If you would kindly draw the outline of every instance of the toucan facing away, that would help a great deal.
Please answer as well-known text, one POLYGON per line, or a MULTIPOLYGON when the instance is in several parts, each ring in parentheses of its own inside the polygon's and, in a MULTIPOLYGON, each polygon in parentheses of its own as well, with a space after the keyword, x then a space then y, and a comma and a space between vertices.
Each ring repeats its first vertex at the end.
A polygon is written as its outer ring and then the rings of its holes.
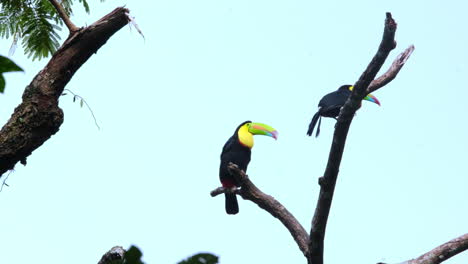
MULTIPOLYGON (((253 147, 254 143, 253 135, 263 135, 270 136, 277 140, 278 133, 275 129, 265 124, 259 123, 253 123, 250 121, 245 121, 237 127, 234 133, 225 144, 222 150, 219 176, 223 187, 232 189, 240 186, 240 183, 229 173, 228 168, 229 163, 231 162, 237 165, 242 170, 246 172, 251 156, 251 148, 253 147)), ((237 214, 239 211, 236 194, 232 193, 225 193, 225 206, 227 214, 237 214)))
MULTIPOLYGON (((309 126, 307 133, 308 136, 311 136, 318 120, 319 122, 316 133, 316 137, 318 137, 320 130, 321 117, 331 117, 336 119, 340 112, 341 107, 343 106, 350 95, 353 89, 353 85, 344 85, 340 87, 339 86, 338 90, 328 94, 323 97, 320 101, 318 105, 319 108, 317 112, 313 117, 309 126)), ((380 103, 376 97, 370 94, 363 99, 377 104, 380 106, 380 103)))

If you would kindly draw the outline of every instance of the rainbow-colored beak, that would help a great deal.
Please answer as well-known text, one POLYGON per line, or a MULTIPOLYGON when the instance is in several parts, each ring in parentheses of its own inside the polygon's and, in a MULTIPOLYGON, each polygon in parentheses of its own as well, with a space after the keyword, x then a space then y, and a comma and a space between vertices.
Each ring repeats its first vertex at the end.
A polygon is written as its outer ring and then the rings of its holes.
POLYGON ((369 94, 362 100, 366 100, 377 104, 380 106, 380 102, 379 101, 376 97, 371 94, 369 94))
MULTIPOLYGON (((380 106, 380 102, 379 101, 374 95, 370 94, 369 94, 362 100, 366 100, 377 104, 380 106)), ((351 91, 353 90, 354 86, 350 86, 349 89, 351 91)))
POLYGON ((278 134, 277 130, 276 130, 270 126, 262 123, 248 123, 248 130, 251 134, 256 135, 264 135, 272 137, 276 140, 278 136, 278 134))

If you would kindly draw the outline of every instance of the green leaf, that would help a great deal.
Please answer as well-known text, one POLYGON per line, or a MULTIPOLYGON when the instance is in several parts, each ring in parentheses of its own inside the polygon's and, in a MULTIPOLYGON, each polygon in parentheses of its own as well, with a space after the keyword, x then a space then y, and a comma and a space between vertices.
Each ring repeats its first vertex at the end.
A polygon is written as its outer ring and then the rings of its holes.
POLYGON ((8 72, 23 71, 23 69, 21 68, 12 61, 6 57, 0 55, 0 73, 8 72))
POLYGON ((5 80, 3 76, 4 75, 0 75, 0 93, 3 93, 4 92, 5 84, 5 80))
POLYGON ((80 3, 82 3, 84 8, 87 14, 88 13, 89 15, 90 10, 89 6, 86 0, 79 0, 80 3))
POLYGON ((218 257, 210 253, 201 253, 194 255, 178 263, 179 264, 217 264, 218 262, 218 257))
POLYGON ((0 55, 0 93, 3 93, 5 88, 5 80, 2 73, 9 72, 23 71, 23 69, 21 68, 12 61, 9 59, 5 57, 0 55))

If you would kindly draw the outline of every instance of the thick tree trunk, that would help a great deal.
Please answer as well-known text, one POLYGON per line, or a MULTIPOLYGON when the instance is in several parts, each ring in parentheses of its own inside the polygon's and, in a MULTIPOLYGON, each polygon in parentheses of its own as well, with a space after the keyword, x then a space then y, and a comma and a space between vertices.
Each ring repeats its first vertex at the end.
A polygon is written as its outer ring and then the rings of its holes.
POLYGON ((26 164, 26 158, 36 149, 57 132, 63 121, 63 112, 58 106, 58 99, 66 85, 78 69, 116 32, 128 23, 128 9, 120 7, 116 9, 93 24, 70 34, 68 38, 52 57, 44 69, 40 71, 26 88, 22 97, 23 101, 15 110, 8 122, 4 125, 0 132, 0 177, 7 171, 12 169, 19 160, 22 164, 26 164))

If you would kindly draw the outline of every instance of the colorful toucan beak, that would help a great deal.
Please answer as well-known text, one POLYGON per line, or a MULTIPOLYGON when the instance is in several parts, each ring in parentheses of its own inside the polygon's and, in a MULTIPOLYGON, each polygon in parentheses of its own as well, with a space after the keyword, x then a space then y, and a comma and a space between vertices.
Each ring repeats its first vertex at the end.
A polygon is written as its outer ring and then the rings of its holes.
POLYGON ((250 125, 248 131, 254 135, 264 135, 272 137, 276 140, 278 136, 278 131, 273 128, 272 127, 265 124, 259 123, 250 123, 250 125))
POLYGON ((371 94, 369 94, 363 99, 377 104, 380 106, 380 102, 379 101, 376 97, 371 94))
MULTIPOLYGON (((379 101, 374 95, 370 94, 369 94, 362 100, 366 100, 377 104, 380 106, 380 102, 379 101)), ((350 86, 349 89, 351 91, 353 90, 354 86, 350 86)))

